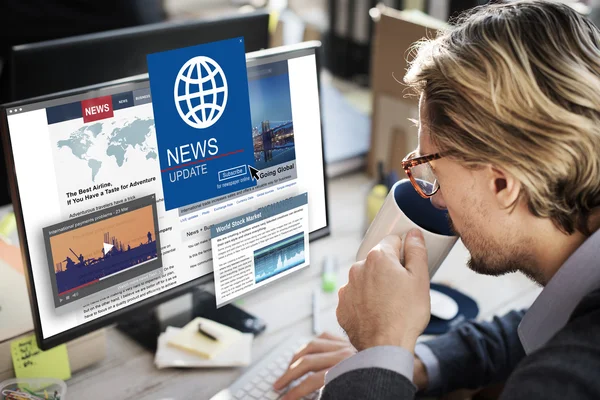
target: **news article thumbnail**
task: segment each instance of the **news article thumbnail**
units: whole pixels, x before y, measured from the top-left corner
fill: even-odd
[[[243,38],[239,37],[161,52],[147,55],[147,60],[158,146],[158,158],[161,170],[165,209],[169,210],[208,200],[212,198],[255,187],[257,183],[248,173],[240,174],[224,183],[220,180],[223,172],[236,167],[251,165],[253,161],[251,136],[249,134],[251,119],[248,90],[248,81]]]
[[[84,297],[106,288],[106,284],[99,286],[101,282],[111,285],[132,277],[131,271],[136,276],[150,270],[141,266],[147,265],[151,270],[161,268],[159,260],[159,245],[157,241],[157,226],[154,196],[148,196],[152,198],[152,204],[140,205],[138,200],[90,215],[81,218],[77,221],[72,220],[65,222],[64,226],[46,228],[47,238],[47,248],[51,272],[54,276],[55,288],[55,295],[59,305]],[[130,270],[130,274],[121,274]],[[147,203],[146,199],[140,200]]]
[[[280,74],[249,80],[249,88],[251,115],[253,128],[252,133],[254,146],[255,168],[263,170],[279,164],[295,160],[295,151],[294,132],[289,77],[286,60],[283,65],[270,68],[284,72]]]

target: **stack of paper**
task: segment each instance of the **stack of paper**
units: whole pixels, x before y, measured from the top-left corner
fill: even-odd
[[[251,355],[253,335],[248,333],[243,333],[213,321],[201,318],[197,318],[183,328],[168,327],[166,331],[158,338],[158,346],[155,358],[155,364],[157,368],[180,367],[215,367],[246,366],[251,363]],[[200,323],[203,327],[210,326],[210,331],[218,334],[218,341],[210,339],[197,331]]]

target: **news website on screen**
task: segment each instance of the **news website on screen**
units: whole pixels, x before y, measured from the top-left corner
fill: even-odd
[[[190,57],[190,53],[149,55],[150,80],[112,87],[96,97],[87,93],[30,105],[30,109],[7,117],[43,337],[51,337],[203,276],[214,271],[220,305],[308,264],[308,233],[326,226],[326,216],[316,62],[314,53],[283,59],[258,59],[246,66],[242,47],[241,58],[232,62],[211,57],[211,48],[196,49],[202,56]],[[171,82],[160,88],[160,68],[175,70]]]

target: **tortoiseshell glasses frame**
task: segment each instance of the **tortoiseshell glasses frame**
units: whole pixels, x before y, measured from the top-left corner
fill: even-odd
[[[424,198],[429,198],[435,195],[439,189],[439,184],[436,177],[429,162],[439,159],[443,157],[440,153],[436,153],[422,156],[416,157],[416,150],[407,155],[402,162],[402,166],[413,186],[420,196]],[[414,176],[419,174],[413,173],[412,169],[419,166],[423,166],[424,169],[428,169],[424,173],[430,173],[433,180],[433,182],[420,176]],[[427,186],[431,186],[431,190],[426,191],[424,187],[419,184],[419,182],[427,183]]]

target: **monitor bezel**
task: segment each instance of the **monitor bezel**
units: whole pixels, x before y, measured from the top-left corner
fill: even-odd
[[[189,292],[191,288],[215,281],[213,272],[168,290],[99,318],[82,324],[47,338],[43,338],[42,329],[28,243],[25,233],[24,219],[21,207],[19,190],[15,168],[6,110],[10,108],[42,102],[59,98],[112,88],[122,85],[125,91],[128,86],[148,80],[147,73],[129,78],[38,97],[6,104],[0,106],[0,135],[3,141],[6,164],[13,207],[16,219],[22,257],[37,343],[42,350],[46,350],[97,330],[114,324],[128,314],[146,308],[151,308]],[[323,135],[321,88],[320,74],[321,68],[322,50],[321,43],[317,41],[310,41],[297,44],[247,53],[247,60],[252,60],[271,57],[275,55],[290,55],[308,50],[313,50],[316,58],[317,80],[319,99],[319,108],[321,131],[321,149],[323,157],[323,174],[325,205],[325,226],[308,234],[311,241],[330,235],[329,220],[328,191],[327,177],[325,166],[325,153]]]

